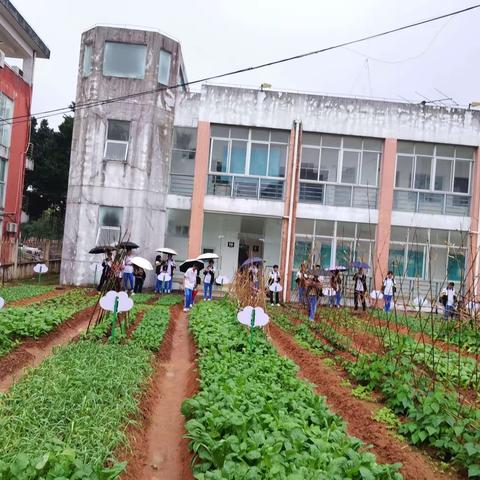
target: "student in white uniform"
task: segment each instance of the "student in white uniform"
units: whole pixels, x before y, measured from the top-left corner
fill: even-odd
[[[453,282],[449,282],[447,288],[442,292],[442,296],[441,300],[444,306],[444,319],[447,320],[450,318],[453,318],[454,314],[455,306],[457,299],[456,293]]]
[[[382,290],[384,301],[384,310],[387,314],[391,309],[391,303],[396,289],[396,285],[394,280],[393,271],[388,271],[383,283]]]
[[[187,270],[184,275],[185,302],[184,307],[184,312],[187,312],[193,305],[193,291],[196,285],[197,277],[197,267],[194,265]]]
[[[270,286],[274,284],[280,284],[280,273],[278,270],[278,265],[274,265],[273,267],[273,271],[269,273],[269,278],[268,285]],[[277,304],[275,305],[279,306],[280,305],[279,300],[279,293],[278,291],[272,292],[274,291],[269,290],[270,299],[271,305]]]

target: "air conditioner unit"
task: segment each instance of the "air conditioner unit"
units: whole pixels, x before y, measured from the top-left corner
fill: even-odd
[[[6,230],[9,233],[16,233],[17,231],[17,227],[18,227],[16,223],[7,223]]]
[[[5,64],[5,54],[2,49],[1,51],[0,49],[0,68],[3,68]]]

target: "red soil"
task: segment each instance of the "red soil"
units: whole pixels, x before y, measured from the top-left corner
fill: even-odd
[[[463,478],[453,473],[447,474],[437,469],[432,460],[421,453],[393,436],[384,424],[374,421],[371,414],[382,405],[372,402],[368,402],[357,399],[352,396],[349,389],[341,385],[342,378],[338,373],[325,365],[321,359],[312,353],[298,346],[291,336],[274,324],[270,324],[270,333],[272,342],[279,352],[292,360],[300,367],[299,376],[306,379],[315,385],[317,394],[325,396],[330,409],[343,418],[347,425],[348,433],[360,439],[368,445],[372,445],[371,452],[376,455],[377,461],[381,463],[402,463],[401,472],[406,480],[434,480],[458,478]]]
[[[33,303],[40,302],[48,299],[57,297],[63,295],[72,288],[69,287],[57,287],[51,291],[41,295],[26,298],[15,301],[7,304],[6,307],[14,307],[25,306],[29,305]]]
[[[50,356],[54,348],[65,344],[74,339],[87,328],[90,319],[95,307],[90,307],[78,313],[68,320],[59,325],[52,331],[44,335],[37,339],[28,339],[19,344],[15,349],[0,359],[0,392],[6,392],[14,382],[19,380],[24,375],[26,367],[37,367],[46,357]]]
[[[127,471],[122,476],[123,480],[155,479],[170,480],[184,480],[193,479],[190,465],[192,456],[188,448],[188,440],[182,437],[186,434],[184,426],[184,418],[180,411],[183,400],[193,395],[198,389],[195,365],[195,347],[191,336],[188,331],[188,320],[180,305],[171,307],[171,318],[162,346],[154,361],[154,373],[147,392],[143,398],[140,406],[141,412],[140,426],[129,431],[131,450],[126,454],[119,457],[128,461]]]

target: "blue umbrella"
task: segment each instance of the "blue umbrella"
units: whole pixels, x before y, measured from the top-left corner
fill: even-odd
[[[263,259],[259,257],[252,257],[243,262],[244,263],[240,266],[244,267],[255,263],[263,263]]]
[[[367,263],[359,261],[354,261],[349,264],[349,268],[357,268],[357,269],[361,268],[365,269],[369,269],[370,267]]]

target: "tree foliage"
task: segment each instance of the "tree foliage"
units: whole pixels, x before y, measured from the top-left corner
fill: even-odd
[[[55,211],[62,220],[65,214],[70,155],[73,127],[73,117],[64,115],[64,119],[56,131],[49,127],[48,120],[43,119],[39,125],[35,117],[32,121],[31,132],[31,142],[33,147],[31,154],[34,161],[34,171],[26,171],[24,188],[25,200],[24,210],[29,216],[30,221],[37,220],[48,210],[50,211],[49,217]]]

